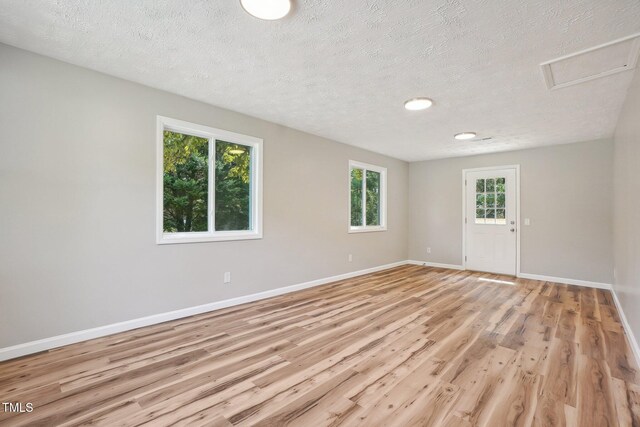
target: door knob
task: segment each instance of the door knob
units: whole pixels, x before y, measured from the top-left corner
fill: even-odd
[[[511,228],[510,230],[511,232],[515,232],[515,228]]]

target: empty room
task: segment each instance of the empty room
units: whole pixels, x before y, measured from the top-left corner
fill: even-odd
[[[640,426],[640,2],[636,0],[499,1],[476,0],[188,0],[174,1],[0,0],[0,426],[439,426],[443,427],[562,426]]]

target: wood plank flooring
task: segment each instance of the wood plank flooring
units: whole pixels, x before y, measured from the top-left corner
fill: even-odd
[[[18,414],[0,411],[0,425],[97,425],[320,426],[565,426],[640,426],[640,376],[609,291],[483,274],[413,266],[404,266],[270,299],[84,342],[0,364],[0,401],[33,403],[34,412]]]

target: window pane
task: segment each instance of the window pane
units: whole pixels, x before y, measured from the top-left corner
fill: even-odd
[[[495,181],[492,177],[491,179],[486,179],[486,192],[494,192],[495,190]]]
[[[484,218],[485,216],[485,210],[483,209],[476,209],[476,218]]]
[[[216,153],[215,162],[215,231],[251,230],[251,217],[250,213],[251,187],[250,181],[251,173],[251,147],[217,140],[215,148]]]
[[[503,193],[498,193],[497,196],[497,202],[496,204],[498,208],[504,208],[505,206],[505,194]]]
[[[497,178],[496,181],[496,191],[499,192],[505,192],[506,185],[505,184],[505,178]]]
[[[361,169],[352,169],[351,172],[351,226],[363,226],[362,207],[362,200],[363,196],[362,192],[363,170]]]
[[[483,193],[485,190],[485,180],[483,179],[477,179],[476,182],[476,192],[479,193]]]
[[[495,207],[496,198],[494,193],[487,193],[486,196],[485,201],[486,199],[486,204],[487,208],[490,208]]]
[[[170,131],[164,131],[163,166],[163,232],[208,232],[208,139]]]
[[[485,199],[485,195],[483,194],[476,194],[476,208],[484,208]]]
[[[485,223],[488,224],[494,224],[496,223],[495,216],[495,209],[487,209],[486,212],[486,218]]]
[[[505,211],[504,209],[497,209],[496,212],[496,223],[498,224],[502,224],[502,225],[506,224]]]
[[[366,225],[373,225],[375,226],[380,225],[380,173],[378,172],[366,170]]]

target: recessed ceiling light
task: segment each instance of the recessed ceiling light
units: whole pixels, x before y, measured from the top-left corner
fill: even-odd
[[[467,140],[475,138],[477,134],[474,132],[463,132],[454,135],[454,138],[458,140]]]
[[[405,102],[404,105],[407,110],[414,111],[423,110],[428,108],[432,106],[433,102],[431,99],[423,97],[411,99]]]
[[[285,17],[289,12],[291,8],[291,0],[240,0],[241,5],[247,13],[257,18],[265,20],[276,20]]]

